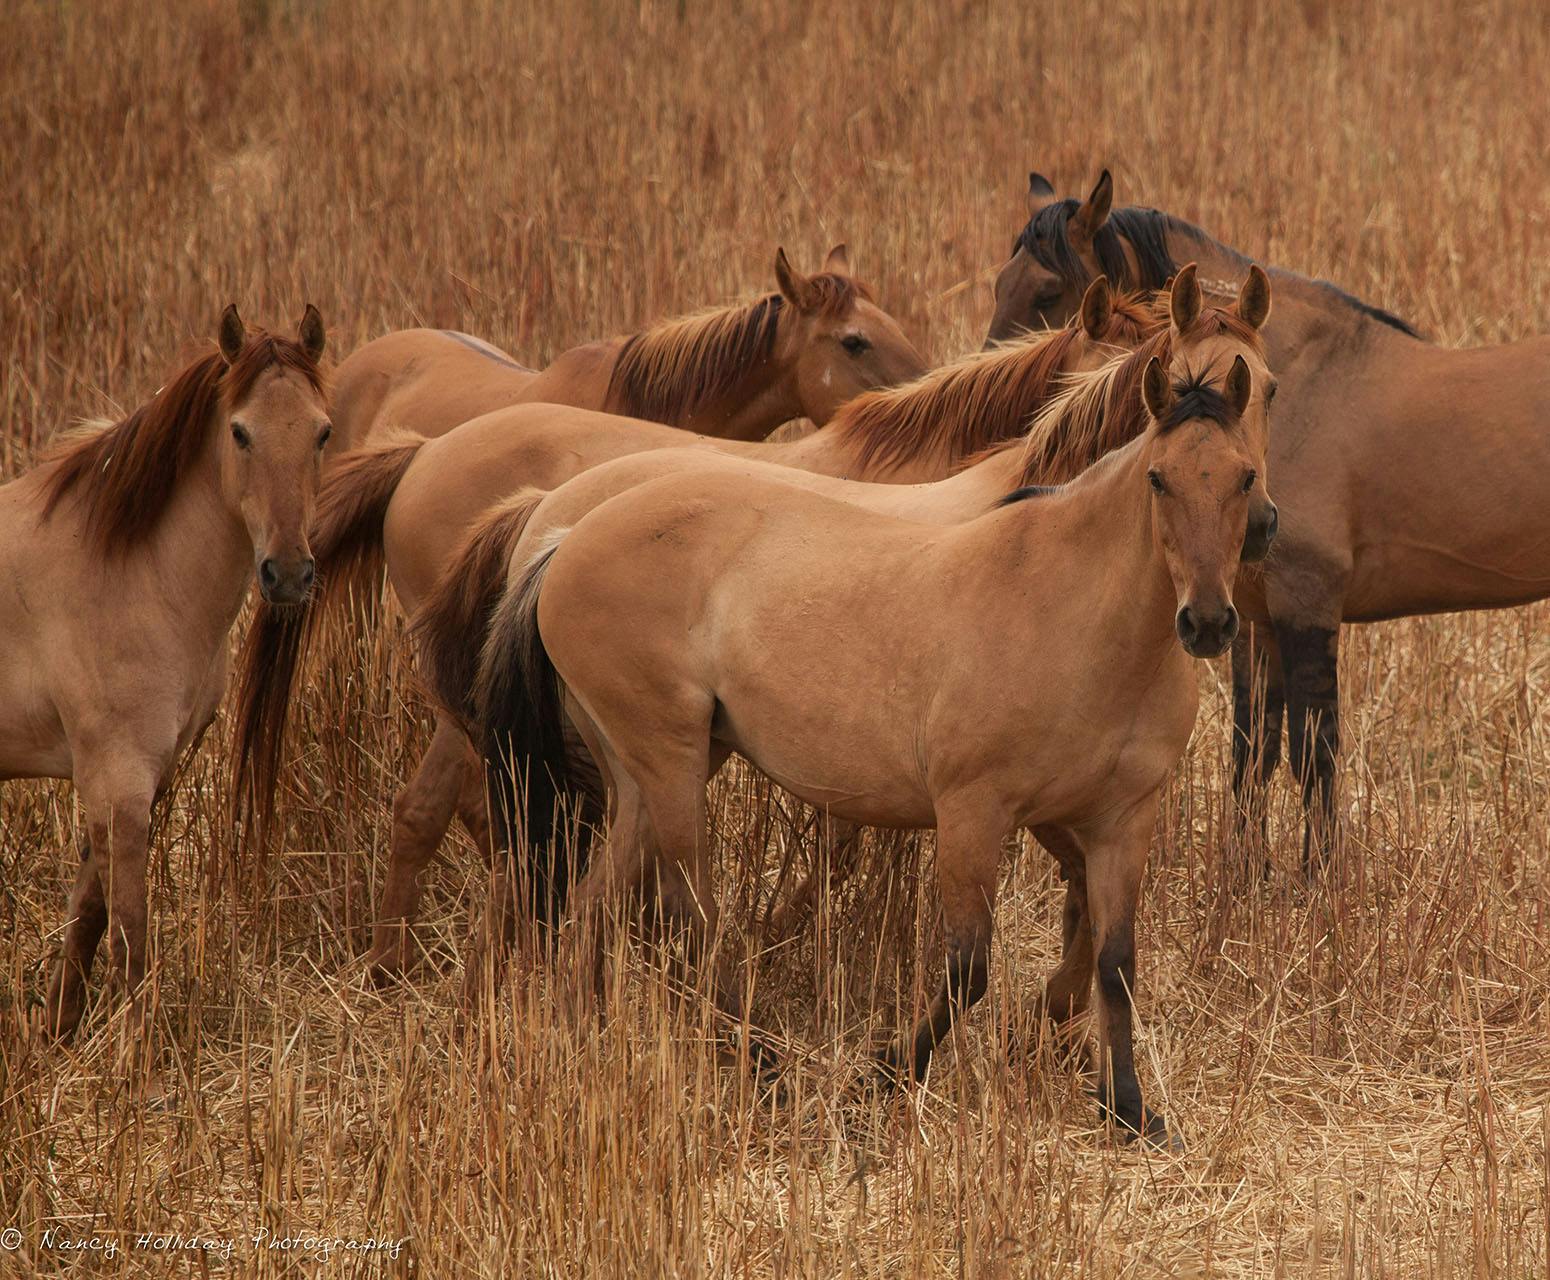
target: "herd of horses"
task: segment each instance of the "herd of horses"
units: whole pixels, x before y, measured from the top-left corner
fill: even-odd
[[[82,428],[0,494],[0,776],[73,778],[85,813],[79,869],[40,1027],[54,1038],[74,1033],[102,935],[137,1008],[145,970],[147,842],[153,811],[224,699],[232,632],[256,576],[261,599],[239,657],[234,796],[245,826],[271,813],[296,675],[332,604],[355,599],[357,624],[376,625],[382,572],[402,609],[436,721],[429,748],[398,797],[369,970],[384,981],[407,968],[421,875],[456,815],[499,871],[491,940],[504,946],[521,918],[576,924],[578,975],[597,981],[610,909],[631,901],[678,938],[726,1013],[743,1020],[738,984],[722,975],[705,784],[734,753],[852,834],[858,826],[936,830],[935,871],[947,947],[945,978],[917,1026],[877,1057],[876,1085],[920,1079],[937,1043],[985,990],[999,864],[1008,835],[1026,829],[1057,860],[1066,883],[1062,959],[1045,986],[1041,1010],[1064,1034],[1096,1002],[1098,1106],[1120,1133],[1166,1144],[1177,1139],[1143,1100],[1133,1061],[1134,919],[1160,794],[1186,747],[1197,715],[1196,660],[1233,654],[1233,789],[1248,848],[1285,735],[1305,804],[1304,870],[1316,876],[1337,836],[1338,636],[1341,623],[1521,603],[1550,594],[1550,568],[1530,530],[1550,499],[1550,350],[1542,341],[1451,351],[1327,283],[1256,265],[1190,223],[1150,208],[1114,208],[1107,171],[1086,198],[1065,198],[1031,174],[1028,219],[998,275],[986,348],[932,371],[836,248],[814,276],[776,255],[776,292],[567,351],[539,372],[468,334],[415,329],[372,340],[323,377],[323,321],[309,305],[295,338],[248,330],[228,307],[214,346],[120,423]],[[743,1041],[761,1073],[778,1070],[770,1045],[753,1033]],[[812,431],[765,439],[796,417]]]

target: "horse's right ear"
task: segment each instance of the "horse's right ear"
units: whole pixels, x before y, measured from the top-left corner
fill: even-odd
[[[304,314],[299,326],[298,335],[299,342],[309,359],[316,363],[322,355],[326,344],[326,335],[321,316],[317,308],[309,302],[305,307]]]
[[[782,248],[777,249],[775,272],[779,290],[783,297],[800,311],[812,311],[817,305],[816,291],[808,278],[791,266]]]
[[[219,350],[228,364],[233,364],[239,356],[245,343],[245,328],[234,302],[224,309],[221,318],[218,337]]]
[[[1197,264],[1190,263],[1179,270],[1174,279],[1170,292],[1170,316],[1175,333],[1184,333],[1199,316],[1203,303],[1201,291],[1197,278]]]
[[[823,272],[848,277],[852,274],[847,244],[841,242],[833,247],[828,254],[823,267]]]
[[[1069,233],[1084,244],[1089,244],[1107,220],[1112,206],[1113,184],[1110,171],[1104,168],[1089,196],[1070,217]]]
[[[1028,210],[1030,217],[1056,198],[1055,188],[1044,176],[1036,172],[1030,172],[1027,199]]]
[[[1093,280],[1083,296],[1080,313],[1083,330],[1090,339],[1101,340],[1108,329],[1113,314],[1112,294],[1107,277],[1100,275]]]
[[[1164,420],[1174,404],[1173,390],[1159,358],[1155,355],[1150,358],[1144,372],[1142,386],[1142,397],[1146,408],[1153,418],[1159,421]]]

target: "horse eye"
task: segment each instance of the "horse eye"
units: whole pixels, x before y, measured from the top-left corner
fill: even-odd
[[[245,450],[251,448],[252,440],[248,430],[239,423],[233,422],[231,426],[232,437],[239,448]]]
[[[1244,480],[1242,490],[1245,493],[1251,492],[1258,478],[1256,471],[1250,470]]]
[[[1152,470],[1147,473],[1148,481],[1154,493],[1161,494],[1166,493],[1166,488],[1161,476],[1157,471]]]
[[[332,435],[332,429],[331,425],[325,425],[321,431],[317,439],[316,446],[320,450],[326,446]]]
[[[1265,398],[1267,405],[1275,400],[1278,389],[1278,381],[1271,381],[1267,389]]]
[[[845,350],[853,356],[858,355],[869,349],[871,345],[867,338],[857,333],[849,333],[843,338],[841,343]]]

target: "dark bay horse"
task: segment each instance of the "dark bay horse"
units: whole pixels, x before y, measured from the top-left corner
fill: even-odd
[[[1291,767],[1307,808],[1304,863],[1322,856],[1336,832],[1334,785],[1339,740],[1338,643],[1340,625],[1447,611],[1513,606],[1550,596],[1550,560],[1544,528],[1550,489],[1550,337],[1464,350],[1438,348],[1397,317],[1321,281],[1271,268],[1277,306],[1264,335],[1281,386],[1270,456],[1283,523],[1275,554],[1237,593],[1248,625],[1233,650],[1234,786],[1244,813],[1264,812],[1257,793],[1279,764],[1284,719]],[[1125,287],[1172,272],[1176,260],[1199,260],[1201,279],[1227,290],[1248,270],[1248,259],[1180,218],[1141,207],[1113,210],[1094,232],[1089,218],[1072,237],[1073,210],[1093,202],[1057,201],[1035,175],[1035,208],[1000,279],[992,336],[1062,319],[1089,279],[1101,272]]]
[[[113,971],[136,995],[145,972],[147,842],[153,805],[165,792],[177,763],[213,719],[226,686],[229,632],[255,579],[265,600],[279,606],[304,602],[315,573],[307,536],[330,426],[319,367],[326,336],[316,308],[307,307],[296,341],[245,329],[233,306],[222,316],[218,343],[118,424],[69,440],[59,454],[0,489],[0,779],[72,778],[82,799],[86,831],[61,957],[43,1010],[46,1031],[67,1037],[80,1021],[88,977],[103,933],[109,934]]]

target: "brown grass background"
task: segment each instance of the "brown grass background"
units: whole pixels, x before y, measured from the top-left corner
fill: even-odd
[[[424,741],[424,720],[392,627],[316,669],[298,717],[277,852],[236,860],[224,827],[224,725],[195,760],[152,859],[158,1052],[171,1093],[148,1108],[113,1069],[112,1001],[95,1004],[73,1048],[39,1048],[22,1030],[58,944],[78,821],[68,786],[14,782],[0,793],[0,1219],[23,1232],[0,1274],[201,1274],[197,1260],[132,1247],[140,1232],[242,1237],[210,1273],[471,1276],[1545,1275],[1550,1117],[1544,608],[1393,624],[1349,633],[1343,660],[1350,853],[1325,892],[1297,887],[1297,807],[1283,778],[1271,814],[1275,875],[1263,886],[1226,875],[1224,671],[1208,669],[1198,733],[1165,806],[1139,926],[1142,1081],[1189,1143],[1177,1158],[1113,1145],[1078,1078],[1040,1047],[1026,1010],[1058,948],[1059,883],[1036,848],[1009,863],[990,995],[912,1098],[859,1120],[839,1104],[869,1038],[910,1014],[934,923],[912,874],[868,880],[823,909],[814,929],[756,965],[755,1006],[798,1053],[790,1096],[770,1104],[716,1057],[704,1008],[672,999],[656,969],[622,952],[610,1020],[580,1025],[557,1005],[551,981],[520,964],[459,1033],[456,993],[485,874],[461,837],[430,879],[425,966],[406,990],[372,993],[361,972],[394,788]],[[1535,4],[963,3],[887,6],[310,0],[157,6],[19,1],[0,16],[0,473],[15,473],[70,419],[133,407],[235,298],[250,321],[293,324],[307,299],[321,306],[337,354],[387,329],[424,323],[470,330],[538,363],[576,341],[768,288],[777,244],[811,268],[837,240],[931,358],[977,347],[989,316],[989,279],[1018,227],[1030,167],[1073,193],[1110,165],[1120,198],[1188,216],[1258,259],[1329,277],[1449,343],[1498,342],[1547,328],[1550,27]],[[793,806],[737,773],[718,784],[727,902],[747,922],[802,830]],[[245,1238],[264,1225],[278,1234],[408,1238],[398,1258],[258,1249]],[[118,1241],[118,1254],[80,1259],[40,1243],[46,1227]]]

